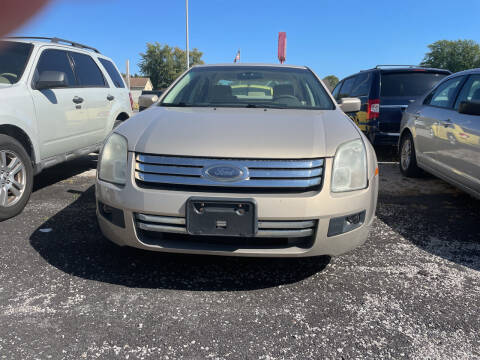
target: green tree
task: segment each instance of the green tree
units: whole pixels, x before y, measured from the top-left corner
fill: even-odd
[[[335,87],[338,84],[339,80],[335,75],[329,75],[323,78],[323,80],[324,84],[328,87],[331,92]]]
[[[439,40],[427,46],[430,50],[425,56],[421,64],[421,65],[426,66],[445,69],[455,72],[473,68],[480,67],[480,45],[472,40],[458,40],[454,41],[444,40]]]
[[[178,47],[172,47],[155,42],[156,43],[147,43],[147,48],[145,53],[140,54],[142,60],[138,63],[141,74],[150,78],[155,89],[162,89],[168,87],[186,68],[186,52],[182,49]],[[203,54],[196,48],[189,52],[190,66],[204,63],[201,58]]]

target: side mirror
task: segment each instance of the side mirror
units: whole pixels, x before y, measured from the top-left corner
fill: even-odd
[[[139,99],[138,100],[139,109],[144,109],[149,107],[158,101],[158,96],[154,94],[147,94],[143,95],[140,95]]]
[[[348,97],[340,99],[339,103],[339,107],[341,108],[343,112],[348,113],[356,112],[360,111],[361,107],[361,100],[358,98],[346,98]]]
[[[475,115],[480,116],[480,102],[464,101],[462,101],[459,106],[458,112],[462,114],[471,115]]]
[[[36,82],[35,87],[38,90],[56,88],[66,87],[68,86],[66,78],[66,74],[64,72],[56,71],[43,71],[40,75],[39,80]]]

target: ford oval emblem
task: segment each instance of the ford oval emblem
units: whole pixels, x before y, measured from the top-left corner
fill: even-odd
[[[241,180],[245,179],[248,175],[248,170],[245,168],[241,168],[234,166],[226,164],[221,164],[217,165],[213,165],[203,169],[203,176],[215,181],[226,182],[232,182]]]

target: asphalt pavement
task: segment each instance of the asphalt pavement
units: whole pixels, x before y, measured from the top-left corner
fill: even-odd
[[[377,215],[369,239],[365,245],[343,256],[305,259],[255,259],[161,254],[114,246],[102,238],[96,222],[94,196],[95,156],[90,156],[47,170],[37,177],[30,203],[21,215],[0,224],[0,359],[285,359],[401,359],[480,359],[480,202],[431,176],[415,179],[404,179],[399,173],[394,154],[380,154],[380,176],[381,184]]]

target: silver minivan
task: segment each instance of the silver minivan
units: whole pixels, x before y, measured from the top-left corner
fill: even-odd
[[[476,197],[480,199],[480,69],[473,69],[454,74],[446,78],[435,87],[430,93],[410,105],[403,115],[399,145],[400,159],[400,171],[407,176],[414,176],[419,174],[420,168],[449,182]]]

